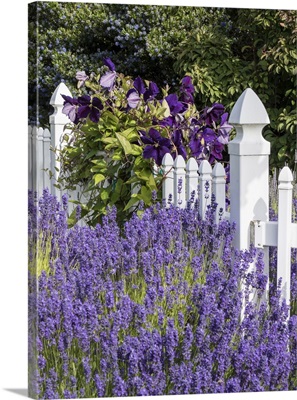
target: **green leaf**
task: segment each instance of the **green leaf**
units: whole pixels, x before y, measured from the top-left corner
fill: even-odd
[[[108,200],[110,196],[110,188],[112,187],[107,187],[109,188],[106,188],[102,190],[101,189],[100,196],[103,201],[104,201]]]
[[[156,191],[157,189],[155,180],[153,175],[152,173],[149,177],[147,184],[147,185],[152,191],[154,190]]]
[[[286,149],[287,148],[283,147],[278,151],[278,159],[281,160],[286,156]]]
[[[130,143],[122,134],[118,133],[116,133],[116,137],[117,137],[119,141],[122,146],[126,156],[133,153],[133,150]]]
[[[146,181],[148,181],[150,177],[151,173],[152,172],[148,169],[142,169],[139,171],[134,170],[136,171],[134,171],[136,176],[140,179]]]
[[[133,196],[135,197],[131,197],[131,198],[128,202],[123,211],[126,211],[127,210],[138,202],[139,202],[139,197],[137,196]]]
[[[105,176],[101,174],[97,174],[93,177],[95,182],[95,186],[96,185],[102,181],[105,180]]]
[[[146,205],[150,205],[152,201],[152,191],[148,188],[146,186],[142,186],[141,190],[141,194],[139,195],[140,199],[142,199]]]
[[[165,98],[162,102],[162,108],[166,109],[165,110],[164,113],[164,117],[166,118],[170,116],[171,112],[170,114],[170,108],[167,101],[166,100]]]

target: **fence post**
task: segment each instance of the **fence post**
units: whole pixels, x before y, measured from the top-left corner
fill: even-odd
[[[263,128],[270,122],[265,107],[259,98],[252,89],[248,88],[241,95],[235,104],[230,114],[229,121],[236,129],[236,137],[228,144],[228,150],[230,157],[230,221],[236,223],[236,231],[234,243],[238,249],[248,249],[250,245],[250,221],[255,220],[268,221],[269,217],[269,165],[270,143],[263,138],[262,133]]]
[[[66,115],[62,113],[63,103],[64,105],[64,100],[60,94],[66,95],[72,97],[72,95],[65,83],[61,82],[57,87],[53,94],[51,98],[50,103],[54,108],[54,113],[49,117],[51,136],[51,145],[53,149],[57,148],[59,150],[61,147],[61,140],[64,133],[64,126],[70,123],[70,121]],[[51,155],[51,170],[53,174],[51,193],[59,198],[61,197],[61,193],[54,185],[59,176],[59,172],[55,168],[61,169],[55,153],[52,150]]]
[[[290,305],[290,290],[291,268],[291,235],[292,213],[292,198],[293,184],[292,186],[293,176],[291,170],[286,166],[281,171],[279,176],[278,197],[278,236],[277,259],[277,280],[282,277],[282,283],[281,288],[282,298],[285,299],[287,305]]]

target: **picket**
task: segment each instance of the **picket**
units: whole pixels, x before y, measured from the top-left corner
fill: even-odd
[[[292,173],[286,165],[281,171],[279,176],[278,197],[279,195],[278,227],[278,237],[277,246],[278,250],[277,261],[277,279],[282,278],[282,295],[288,305],[290,300],[290,282],[291,270],[290,266],[291,260],[291,245],[290,241],[291,235],[292,202],[292,196],[293,184],[292,186],[293,177]]]
[[[216,163],[213,169],[213,192],[215,199],[215,201],[217,204],[215,221],[217,225],[218,224],[220,220],[224,218],[225,217],[226,201],[226,173],[224,168],[222,164],[220,163]]]
[[[186,194],[185,183],[185,163],[184,158],[180,155],[178,155],[175,160],[174,163],[174,173],[173,171],[174,177],[174,205],[179,207],[184,208],[186,204],[186,199],[185,192]]]

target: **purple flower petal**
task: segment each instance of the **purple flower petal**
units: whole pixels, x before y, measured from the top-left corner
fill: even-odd
[[[85,95],[78,97],[78,101],[80,105],[89,105],[91,100],[91,97],[88,95]]]
[[[109,71],[115,71],[115,66],[113,62],[112,62],[110,58],[107,58],[103,60],[104,64],[111,70]]]
[[[96,97],[93,97],[92,102],[92,106],[93,106],[99,109],[100,110],[104,109],[103,108],[103,105],[100,99]]]
[[[156,160],[158,157],[158,153],[156,147],[153,146],[153,145],[150,145],[146,146],[143,152],[143,157],[146,158],[152,158]]]
[[[145,91],[145,86],[143,80],[138,76],[134,81],[133,86],[134,84],[134,88],[138,91],[139,94],[143,94]]]
[[[78,108],[77,114],[80,119],[83,118],[87,118],[87,117],[89,114],[91,110],[89,105],[83,105]]]
[[[85,82],[85,81],[90,78],[86,75],[85,71],[78,71],[76,74],[76,79],[79,81]]]
[[[94,107],[93,106],[89,115],[90,120],[95,123],[98,123],[100,117],[100,113],[98,109]]]
[[[116,72],[108,72],[100,78],[100,85],[105,88],[111,89],[114,84],[116,77]]]
[[[134,89],[130,89],[127,94],[127,98],[128,104],[130,108],[136,108],[140,100],[139,94]]]
[[[66,102],[62,110],[62,113],[67,115],[69,119],[73,122],[76,122],[77,114],[76,110],[76,106],[67,102]]]

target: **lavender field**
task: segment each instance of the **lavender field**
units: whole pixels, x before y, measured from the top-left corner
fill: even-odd
[[[194,205],[183,210],[171,205],[167,208],[157,202],[133,216],[122,227],[117,224],[115,208],[110,208],[102,223],[93,228],[76,225],[69,230],[67,226],[67,197],[63,196],[61,204],[46,189],[38,202],[30,191],[29,200],[29,351],[30,396],[37,398],[69,398],[181,394],[297,390],[297,272],[296,249],[292,251],[291,311],[281,300],[276,280],[276,251],[272,247],[270,255],[270,286],[268,302],[263,298],[268,277],[263,274],[264,265],[262,254],[254,249],[239,252],[231,245],[235,227],[226,221],[214,224],[214,205],[208,211],[207,220],[201,221]],[[248,268],[254,259],[256,267],[252,273]],[[245,298],[244,315],[241,307]],[[271,219],[276,215],[271,208]],[[295,215],[297,203],[294,199]]]

